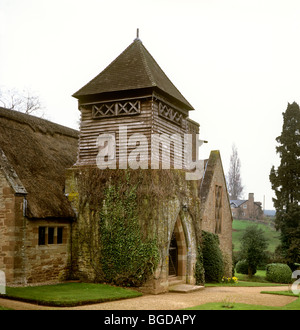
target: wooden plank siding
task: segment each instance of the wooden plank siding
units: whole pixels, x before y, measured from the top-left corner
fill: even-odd
[[[120,125],[126,125],[127,129],[127,140],[134,134],[139,133],[146,137],[148,143],[145,148],[139,147],[143,152],[147,153],[148,164],[148,168],[151,168],[152,160],[158,161],[159,167],[162,168],[162,148],[166,149],[166,145],[161,144],[157,145],[151,137],[155,134],[159,135],[164,133],[169,137],[176,133],[179,139],[171,143],[170,154],[170,162],[169,164],[171,168],[184,168],[183,156],[184,156],[183,144],[184,140],[184,134],[189,133],[194,133],[199,132],[199,124],[189,120],[186,111],[182,111],[183,115],[182,120],[180,125],[159,115],[159,104],[161,101],[153,97],[152,98],[142,99],[140,105],[140,114],[120,116],[115,116],[99,118],[93,118],[92,113],[92,105],[80,105],[81,115],[81,122],[77,165],[95,165],[98,152],[97,141],[99,134],[108,133],[115,133],[116,143],[116,147],[117,167],[120,160],[125,160],[124,156],[120,154],[120,142],[119,131]],[[151,148],[156,147],[160,152],[151,159]],[[129,155],[137,146],[135,145],[131,147],[127,147],[127,152],[126,159],[128,160]],[[176,149],[173,145],[177,142],[181,144],[182,148]]]
[[[186,121],[184,118],[182,121],[182,125],[180,126],[167,119],[163,118],[159,115],[159,100],[153,102],[153,133],[158,134],[166,134],[169,136],[176,134],[181,137],[181,142],[182,148],[176,153],[173,143],[170,149],[170,166],[171,168],[175,167],[179,168],[183,168],[184,165],[183,160],[183,144],[184,134],[187,133],[186,126]],[[159,148],[160,152],[159,157],[159,163],[162,164],[162,144]],[[174,162],[175,159],[175,164]]]
[[[127,139],[133,134],[138,133],[145,135],[150,142],[151,140],[152,105],[151,100],[146,100],[141,102],[141,113],[137,115],[114,117],[108,117],[97,119],[92,118],[92,112],[91,107],[81,106],[81,122],[79,142],[79,149],[77,165],[96,165],[96,157],[99,151],[97,145],[97,139],[99,134],[108,133],[115,133],[117,148],[116,146],[117,157],[119,154],[119,131],[120,125],[126,125],[127,129]],[[128,155],[133,148],[133,147],[128,149]]]
[[[185,168],[184,158],[184,151],[183,147],[185,134],[193,134],[193,160],[195,160],[196,149],[195,148],[195,135],[199,133],[199,124],[189,119],[188,115],[184,115],[182,120],[182,124],[178,125],[171,121],[161,117],[159,114],[159,105],[160,101],[158,100],[153,102],[153,133],[160,134],[164,133],[170,136],[176,134],[181,137],[182,149],[176,153],[175,150],[174,145],[171,145],[170,152],[170,156],[171,168]],[[160,149],[159,162],[161,163],[162,161],[161,146]]]

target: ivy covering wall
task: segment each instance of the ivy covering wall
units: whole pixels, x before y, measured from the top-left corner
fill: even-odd
[[[72,233],[71,273],[73,277],[91,281],[111,283],[118,285],[141,286],[150,279],[165,281],[164,276],[168,276],[166,263],[168,240],[171,235],[170,230],[174,230],[174,224],[183,205],[187,204],[190,224],[194,229],[195,234],[192,238],[197,246],[200,242],[201,228],[201,222],[199,216],[199,203],[197,182],[185,180],[185,172],[178,170],[100,170],[94,167],[85,167],[72,168],[69,174],[67,187],[70,200],[77,213],[77,218],[74,223]],[[201,258],[193,268],[201,269],[202,263]]]
[[[154,271],[157,266],[159,259],[159,254],[156,239],[147,237],[143,239],[141,227],[138,219],[137,206],[137,194],[136,192],[137,186],[130,183],[130,175],[127,173],[126,182],[126,189],[121,193],[119,185],[110,185],[105,189],[103,206],[100,212],[100,218],[99,235],[101,243],[101,251],[100,266],[102,269],[104,281],[118,285],[137,286],[142,285]]]

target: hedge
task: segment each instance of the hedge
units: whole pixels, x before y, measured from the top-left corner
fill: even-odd
[[[280,263],[271,263],[273,264],[268,264],[266,267],[266,280],[276,283],[291,283],[292,279],[292,271],[288,265]]]
[[[219,239],[217,235],[208,232],[202,231],[202,246],[203,264],[205,272],[205,282],[221,282],[223,276],[224,270],[224,265],[222,253],[219,246]]]

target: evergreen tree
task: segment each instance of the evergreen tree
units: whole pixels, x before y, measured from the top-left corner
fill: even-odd
[[[283,116],[283,125],[281,135],[275,139],[280,144],[275,148],[281,159],[279,168],[272,167],[270,174],[270,182],[277,198],[273,198],[274,206],[276,210],[276,229],[281,231],[281,248],[288,263],[292,268],[294,263],[300,261],[300,113],[299,104],[295,103],[289,104]]]
[[[268,245],[268,241],[264,234],[263,230],[255,226],[249,226],[246,230],[241,239],[241,249],[240,254],[242,259],[246,260],[246,264],[248,265],[248,275],[251,277],[256,273],[257,267],[262,260],[266,257],[266,249]]]

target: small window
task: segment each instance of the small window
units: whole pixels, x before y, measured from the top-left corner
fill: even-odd
[[[245,209],[247,209],[247,204],[244,204],[243,207]]]
[[[215,185],[215,222],[216,220],[215,228],[215,232],[216,234],[220,234],[222,231],[222,186]]]
[[[38,242],[39,245],[45,245],[46,237],[46,227],[39,227],[39,231]]]
[[[48,244],[54,244],[54,227],[49,227],[48,230]]]
[[[57,230],[57,244],[62,244],[63,242],[63,227],[58,227]]]

